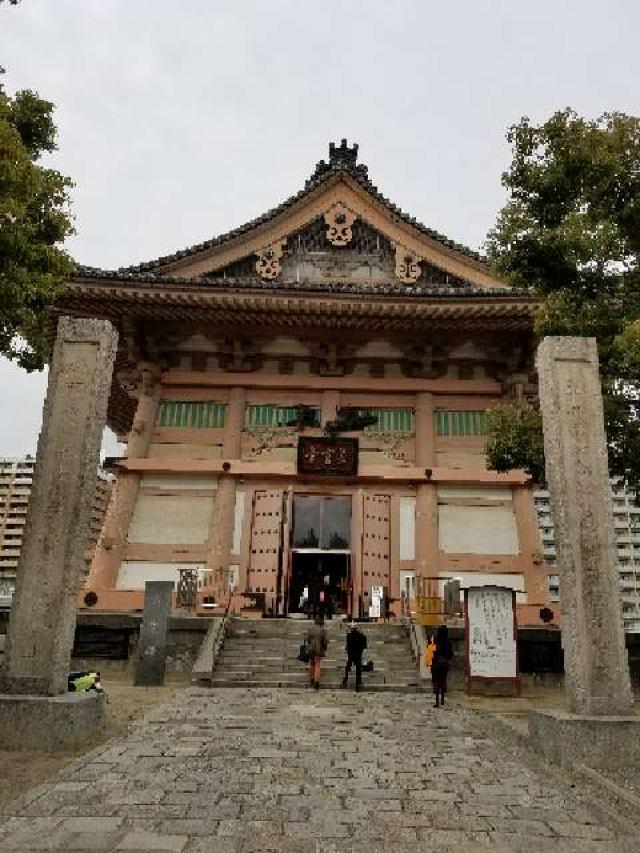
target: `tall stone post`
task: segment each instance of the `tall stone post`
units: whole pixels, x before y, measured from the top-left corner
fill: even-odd
[[[546,465],[555,529],[559,571],[566,686],[571,715],[535,714],[532,731],[543,751],[562,762],[581,761],[591,765],[620,761],[634,753],[637,761],[640,747],[631,747],[630,740],[638,740],[640,718],[627,718],[633,707],[620,604],[606,442],[596,340],[592,338],[548,337],[539,346],[537,361],[540,399],[543,418]],[[635,724],[635,735],[627,729],[632,720]]]
[[[212,594],[216,603],[221,602],[227,591],[227,576],[233,540],[236,491],[235,478],[232,473],[234,460],[241,459],[241,437],[244,420],[246,391],[243,387],[231,388],[222,452],[223,461],[231,465],[231,472],[220,477],[215,498],[215,507],[210,535],[211,550],[207,562],[207,578],[203,595]]]
[[[37,452],[37,460],[17,575],[17,587],[12,606],[1,688],[8,693],[54,696],[65,692],[76,619],[75,598],[85,571],[85,553],[95,489],[96,474],[117,345],[117,332],[108,321],[64,318],[59,319]]]

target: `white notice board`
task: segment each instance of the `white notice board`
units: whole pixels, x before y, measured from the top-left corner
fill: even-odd
[[[515,612],[515,594],[512,589],[495,586],[471,587],[466,591],[465,602],[466,628],[468,656],[468,678],[513,679],[518,678]]]

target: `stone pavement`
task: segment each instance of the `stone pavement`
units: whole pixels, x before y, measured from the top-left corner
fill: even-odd
[[[612,818],[603,818],[593,796],[585,798],[577,783],[531,758],[523,764],[520,755],[486,735],[491,719],[460,708],[432,709],[430,696],[298,690],[193,689],[153,712],[125,738],[110,741],[66,768],[59,776],[7,807],[0,819],[0,848],[3,852],[36,850],[113,851],[181,851],[187,853],[375,853],[388,851],[469,853],[487,848],[496,853],[509,851],[623,853],[640,850],[638,838],[618,837]]]

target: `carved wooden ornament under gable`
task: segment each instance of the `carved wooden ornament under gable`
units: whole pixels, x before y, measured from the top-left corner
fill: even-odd
[[[415,283],[420,278],[421,272],[420,264],[423,259],[398,243],[394,244],[395,252],[395,273],[397,278],[405,283]]]
[[[330,243],[335,246],[344,246],[349,244],[353,236],[352,227],[357,217],[343,203],[338,203],[323,215],[327,226],[327,238]]]
[[[281,273],[281,259],[284,253],[284,246],[286,242],[286,238],[273,243],[257,252],[256,271],[261,278],[271,280],[276,278]]]

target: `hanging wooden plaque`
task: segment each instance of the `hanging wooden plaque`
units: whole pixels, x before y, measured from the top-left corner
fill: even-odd
[[[298,442],[298,474],[356,475],[358,470],[358,438],[339,438],[333,439],[322,437],[299,437]]]

